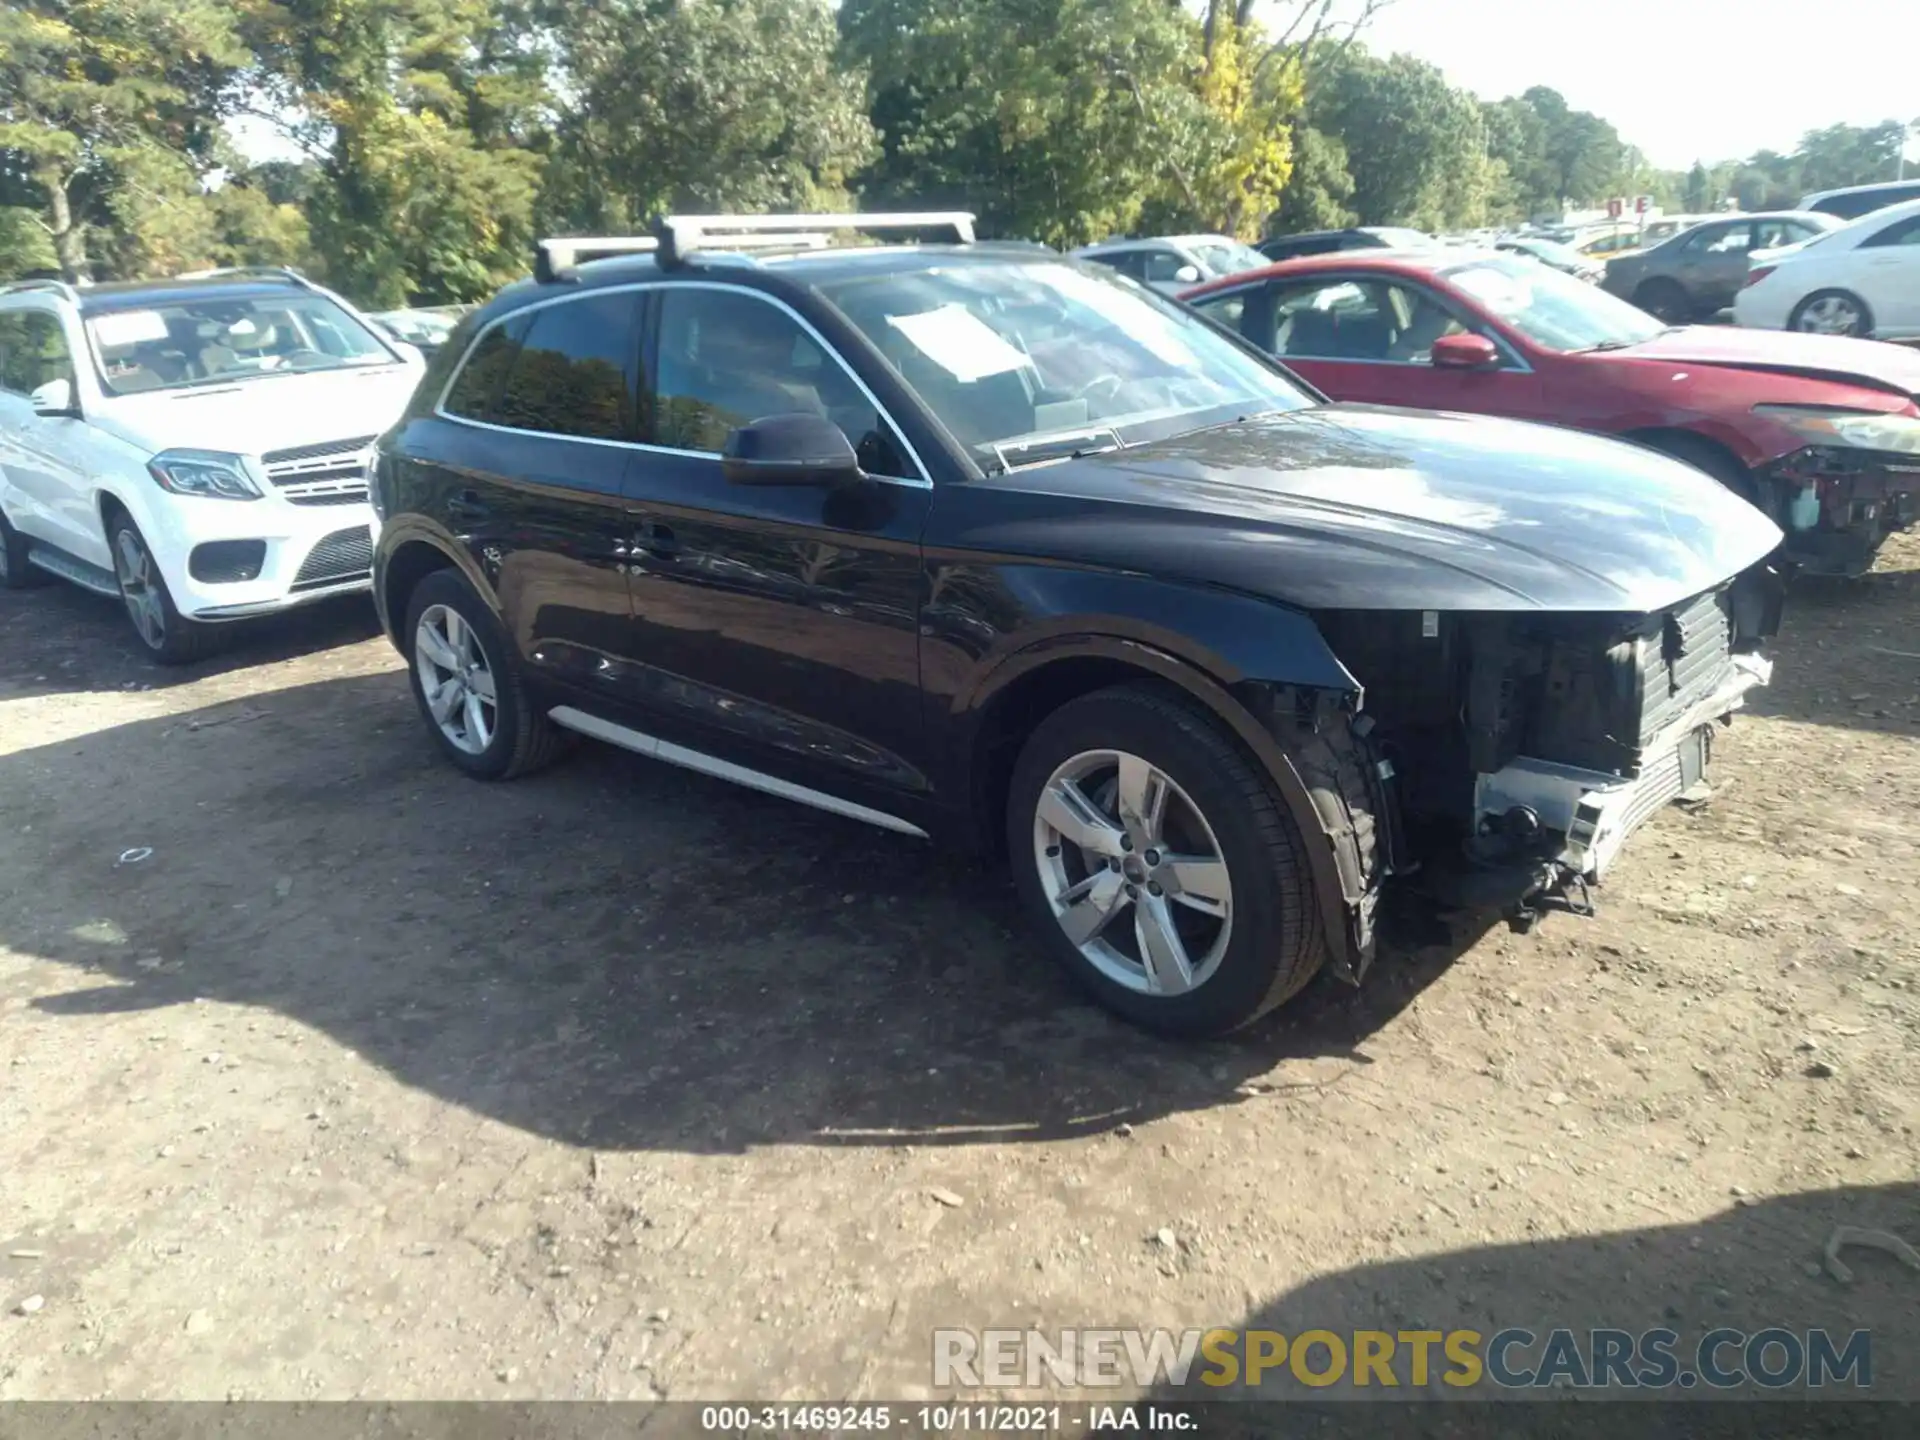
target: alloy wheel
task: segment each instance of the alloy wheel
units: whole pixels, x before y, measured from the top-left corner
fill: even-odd
[[[1034,821],[1034,854],[1043,892],[1063,932],[1095,969],[1126,988],[1152,996],[1176,996],[1202,986],[1218,969],[1232,937],[1233,897],[1228,865],[1211,825],[1192,799],[1168,775],[1140,757],[1123,751],[1097,750],[1074,755],[1055,770],[1039,794]]]
[[[122,596],[132,622],[144,643],[157,652],[165,646],[167,625],[160,586],[151,555],[137,535],[129,529],[122,529],[116,534],[114,550],[115,565]]]
[[[1857,305],[1843,296],[1829,295],[1813,301],[1802,311],[1798,327],[1802,332],[1846,336],[1858,335],[1863,328],[1863,317]]]
[[[416,673],[432,719],[448,742],[466,754],[479,755],[489,749],[498,723],[496,682],[484,650],[470,625],[451,607],[435,604],[421,613],[414,639]]]

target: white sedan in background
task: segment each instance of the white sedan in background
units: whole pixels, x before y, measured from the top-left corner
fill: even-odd
[[[1745,287],[1738,292],[1734,306],[1735,322],[1743,326],[1899,340],[1920,339],[1920,200],[1884,208],[1802,245],[1754,253]]]

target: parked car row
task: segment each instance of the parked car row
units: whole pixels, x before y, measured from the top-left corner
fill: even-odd
[[[1603,287],[1668,324],[1683,324],[1709,319],[1732,304],[1748,273],[1751,253],[1800,244],[1841,226],[1841,222],[1820,212],[1773,212],[1729,215],[1688,228],[1659,244],[1607,260]]]
[[[1878,342],[1711,327],[1666,326],[1644,311],[1544,267],[1493,252],[1350,252],[1296,261],[1188,291],[1188,303],[1272,354],[1335,399],[1483,413],[1566,425],[1634,440],[1692,463],[1758,506],[1785,531],[1784,558],[1809,571],[1851,575],[1867,570],[1889,533],[1913,523],[1920,505],[1920,355]]]
[[[533,273],[463,319],[427,366],[337,298],[284,273],[78,293],[48,284],[0,292],[0,497],[8,584],[49,570],[118,596],[157,657],[182,659],[213,620],[368,585],[433,742],[455,767],[486,781],[531,773],[583,735],[893,831],[1003,854],[1041,942],[1106,1005],[1148,1027],[1184,1035],[1231,1030],[1290,998],[1323,968],[1357,985],[1371,963],[1380,898],[1395,885],[1528,922],[1551,899],[1577,907],[1651,813],[1706,786],[1712,734],[1771,673],[1762,647],[1781,619],[1783,539],[1864,545],[1920,424],[1920,375],[1887,346],[1800,335],[1792,363],[1711,350],[1728,332],[1669,331],[1626,304],[1533,260],[1486,251],[1353,249],[1227,275],[1176,302],[1140,278],[1025,244],[978,243],[968,214],[668,218],[648,237],[542,242]],[[920,244],[840,243],[846,231]]]
[[[1888,340],[1920,340],[1920,199],[1869,212],[1860,219],[1801,244],[1755,252],[1733,306],[1735,321],[1743,326],[1846,336],[1872,336]]]

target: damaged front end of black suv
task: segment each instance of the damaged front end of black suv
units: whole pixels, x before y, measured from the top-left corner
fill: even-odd
[[[1639,447],[1539,425],[1338,405],[1269,418],[1092,461],[1108,494],[1158,510],[1150,542],[1160,567],[1305,612],[1325,647],[1313,669],[1341,673],[1342,684],[1305,683],[1283,663],[1240,689],[1309,797],[1340,893],[1321,892],[1323,910],[1344,914],[1328,949],[1334,973],[1357,982],[1371,959],[1377,904],[1388,883],[1411,884],[1464,909],[1500,910],[1524,926],[1548,903],[1581,911],[1635,830],[1669,802],[1704,796],[1713,735],[1772,673],[1761,647],[1780,625],[1784,580],[1778,526],[1697,470]],[[1078,547],[1115,562],[1131,526],[1080,532]]]
[[[1375,867],[1383,874],[1420,871],[1423,890],[1469,909],[1501,909],[1524,926],[1544,901],[1564,897],[1570,909],[1587,909],[1587,885],[1601,881],[1633,831],[1671,801],[1705,799],[1713,735],[1772,673],[1761,644],[1778,629],[1784,586],[1775,568],[1760,564],[1705,592],[1651,613],[1533,614],[1522,612],[1327,612],[1317,616],[1323,633],[1362,686],[1364,703],[1352,720],[1361,731],[1384,820],[1376,829],[1388,851]]]

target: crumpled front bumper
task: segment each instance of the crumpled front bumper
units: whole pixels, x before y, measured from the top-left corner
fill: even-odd
[[[1811,445],[1757,471],[1774,519],[1787,534],[1781,553],[1803,572],[1844,576],[1865,574],[1887,536],[1920,520],[1920,458]]]
[[[1531,811],[1541,830],[1560,837],[1560,848],[1551,858],[1567,874],[1598,881],[1634,832],[1670,801],[1704,792],[1712,725],[1729,718],[1752,688],[1770,683],[1772,662],[1756,654],[1736,654],[1724,681],[1648,743],[1638,777],[1629,778],[1522,756],[1496,772],[1475,777],[1475,828],[1502,824],[1515,811]]]

